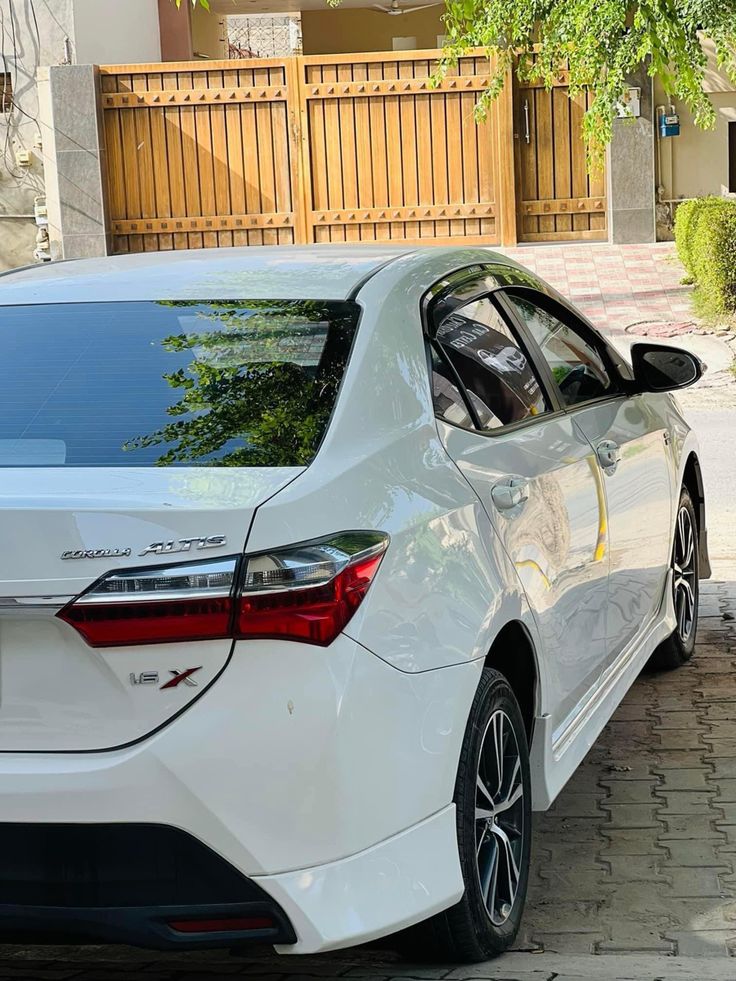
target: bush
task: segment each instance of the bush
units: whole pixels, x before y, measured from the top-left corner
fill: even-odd
[[[695,301],[698,312],[707,317],[719,316],[736,310],[736,200],[711,196],[685,201],[679,205],[675,213],[675,236],[677,251],[690,279],[696,283]]]
[[[700,219],[707,209],[720,206],[724,202],[723,198],[709,196],[684,201],[676,207],[674,224],[676,248],[680,259],[690,279],[695,279],[695,274],[693,258],[693,245]]]
[[[688,258],[697,287],[698,305],[706,314],[717,315],[736,311],[736,201],[728,199],[710,199],[710,203],[696,210],[691,218],[686,237],[689,249]]]

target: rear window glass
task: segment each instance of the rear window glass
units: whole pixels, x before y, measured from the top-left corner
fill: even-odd
[[[358,306],[347,302],[257,300],[237,302],[180,301],[66,304],[0,307],[0,466],[134,467],[147,466],[302,466],[311,462],[327,427],[358,323]]]

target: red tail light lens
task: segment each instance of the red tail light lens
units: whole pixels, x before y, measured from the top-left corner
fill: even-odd
[[[323,540],[252,556],[117,572],[103,578],[56,614],[75,628],[92,648],[227,638],[278,638],[327,646],[344,629],[366,594],[388,544],[388,536],[371,532],[348,532]]]
[[[232,595],[235,582],[238,558],[230,557],[221,560],[118,572],[105,577],[59,612],[57,616],[76,628],[90,646],[103,647],[223,638],[229,635],[233,606]]]
[[[242,638],[280,638],[301,641],[326,646],[343,630],[362,601],[379,566],[388,543],[387,536],[375,533],[348,533],[325,541],[311,543],[248,558],[241,595],[235,635]]]

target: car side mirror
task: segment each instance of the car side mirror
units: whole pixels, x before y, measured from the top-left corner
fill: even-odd
[[[641,391],[656,392],[663,392],[681,389],[691,386],[701,378],[705,370],[705,366],[698,357],[682,349],[663,345],[644,343],[635,343],[631,349],[632,364],[636,385]]]

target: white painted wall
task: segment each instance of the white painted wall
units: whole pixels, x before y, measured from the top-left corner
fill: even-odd
[[[75,53],[75,61],[79,64],[113,64],[159,62],[161,58],[158,11],[158,0],[73,0]]]

